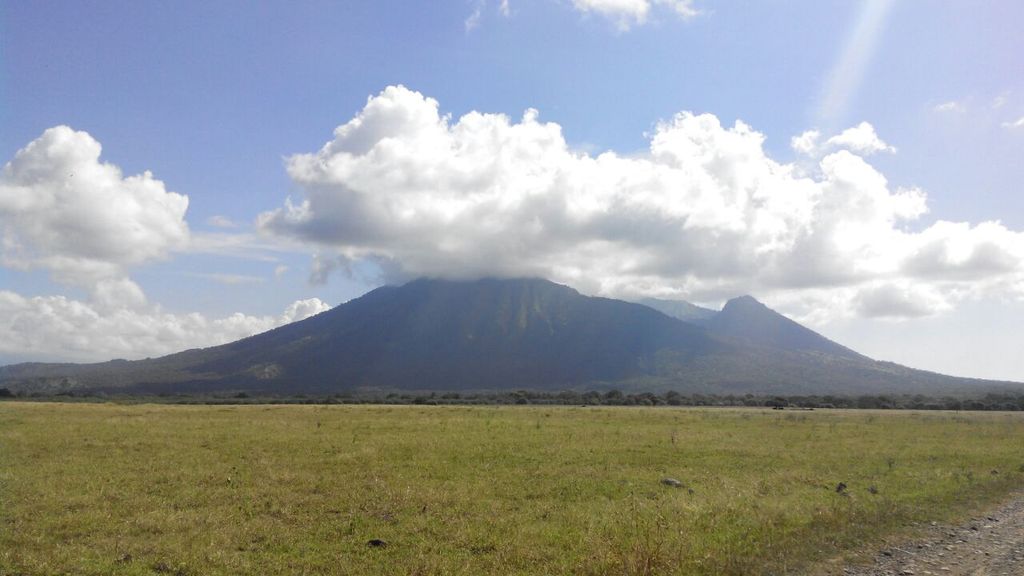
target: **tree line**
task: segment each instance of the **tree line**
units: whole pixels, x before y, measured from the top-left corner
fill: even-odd
[[[478,392],[405,392],[357,391],[318,395],[294,394],[280,395],[245,392],[226,392],[210,394],[135,396],[74,391],[53,395],[31,394],[16,394],[5,388],[0,388],[0,398],[57,401],[86,401],[147,402],[190,404],[248,404],[271,403],[316,404],[401,404],[424,405],[570,405],[593,406],[677,406],[766,407],[778,409],[881,409],[999,411],[1024,411],[1024,393],[990,393],[971,397],[912,395],[827,395],[685,394],[672,390],[660,393],[648,392],[625,392],[617,389],[581,391],[576,390],[548,391],[525,390]]]

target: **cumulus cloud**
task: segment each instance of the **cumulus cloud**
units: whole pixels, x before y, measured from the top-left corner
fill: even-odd
[[[49,129],[14,155],[0,174],[0,265],[17,270],[43,269],[60,283],[86,289],[90,299],[83,301],[61,296],[27,297],[0,289],[0,354],[6,359],[106,360],[112,357],[136,358],[161,355],[192,347],[219,344],[245,337],[326,310],[328,306],[316,298],[293,303],[278,316],[254,316],[239,314],[213,319],[197,314],[171,314],[148,302],[143,290],[129,277],[130,268],[170,256],[171,252],[196,248],[184,217],[189,202],[186,196],[171,192],[149,172],[125,177],[117,166],[100,161],[101,145],[87,133],[60,126]],[[208,278],[223,284],[263,282],[264,278],[212,273]],[[241,241],[222,235],[210,235],[198,246],[220,244],[224,250]],[[224,226],[231,221],[216,216],[210,224]]]
[[[139,303],[141,292],[127,276],[127,268],[165,257],[170,251],[184,247],[190,238],[184,216],[189,202],[186,196],[167,191],[163,183],[148,172],[126,177],[117,166],[99,161],[102,146],[88,134],[59,125],[47,130],[38,138],[19,151],[0,173],[0,264],[15,269],[45,269],[57,281],[91,289],[99,299],[108,298],[118,291],[132,302]]]
[[[810,157],[820,157],[824,154],[838,150],[848,150],[863,156],[868,156],[878,152],[896,153],[896,149],[885,142],[878,136],[873,126],[867,122],[862,122],[856,126],[849,128],[838,134],[827,139],[823,144],[820,140],[822,136],[819,130],[808,130],[797,136],[792,137],[790,143],[792,149],[801,154]]]
[[[797,136],[792,137],[790,142],[792,149],[801,154],[808,156],[816,156],[820,147],[819,143],[821,135],[820,131],[811,129],[804,132]]]
[[[838,135],[834,136],[827,141],[826,145],[836,148],[845,148],[863,155],[868,155],[880,152],[896,153],[896,149],[880,139],[871,124],[867,122],[862,122],[856,126],[847,129]]]
[[[316,298],[294,302],[279,315],[255,316],[236,313],[222,318],[211,319],[197,313],[185,314],[170,314],[154,306],[141,309],[122,308],[107,310],[91,302],[84,302],[60,296],[25,297],[9,291],[0,291],[0,355],[18,359],[100,361],[115,358],[136,359],[167,354],[190,348],[218,345],[256,334],[328,310],[329,306]]]
[[[863,156],[888,148],[867,123],[825,141],[829,151],[810,170],[772,160],[763,148],[764,136],[741,121],[724,127],[714,115],[683,112],[656,125],[647,152],[626,156],[610,151],[594,156],[569,148],[558,124],[541,121],[536,110],[528,110],[518,122],[500,114],[471,112],[457,119],[440,113],[438,102],[398,85],[370,98],[362,111],[335,130],[334,138],[317,152],[289,157],[286,170],[304,196],[258,218],[261,231],[316,245],[313,280],[323,282],[336,270],[351,272],[353,262],[373,260],[388,281],[398,282],[414,277],[541,276],[568,283],[588,292],[618,296],[671,295],[706,301],[746,292],[782,299],[826,289],[843,295],[841,304],[828,303],[830,314],[876,314],[886,308],[862,293],[890,282],[908,294],[931,294],[919,305],[936,313],[984,289],[1024,294],[1024,234],[997,223],[919,222],[927,212],[927,195],[918,189],[895,187]]]

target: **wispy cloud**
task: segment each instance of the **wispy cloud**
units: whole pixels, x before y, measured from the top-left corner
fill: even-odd
[[[467,33],[479,27],[482,17],[485,4],[485,0],[477,0],[474,5],[474,8],[470,15],[464,20],[464,28]]]
[[[957,101],[947,101],[935,105],[932,107],[932,111],[938,113],[956,113],[963,112],[966,110],[965,105]]]
[[[187,275],[193,277],[207,279],[226,286],[233,286],[251,284],[261,284],[266,282],[266,278],[259,276],[219,273],[188,273]]]
[[[1002,126],[1009,129],[1017,129],[1024,128],[1024,116],[1023,116],[1014,121],[1008,121],[1003,123]]]
[[[573,8],[583,13],[592,13],[603,17],[614,23],[620,31],[627,31],[633,27],[647,23],[651,14],[655,7],[663,8],[673,13],[684,20],[689,20],[704,13],[694,6],[694,0],[572,0]]]
[[[219,228],[235,228],[239,225],[227,217],[220,215],[215,215],[210,217],[206,221],[206,223],[211,226]]]

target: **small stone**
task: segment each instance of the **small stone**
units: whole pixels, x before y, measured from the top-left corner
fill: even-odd
[[[380,539],[372,539],[367,542],[367,546],[373,547],[382,548],[387,546],[389,544],[385,541]]]
[[[661,484],[671,487],[678,488],[683,488],[683,483],[677,479],[669,477],[661,479]]]

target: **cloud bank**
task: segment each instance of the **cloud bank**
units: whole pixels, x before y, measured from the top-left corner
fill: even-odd
[[[809,137],[818,153],[810,165],[775,161],[765,153],[763,135],[741,121],[725,127],[714,115],[683,112],[656,125],[645,153],[625,155],[610,151],[593,156],[569,148],[558,124],[542,121],[534,109],[515,122],[505,115],[471,112],[457,119],[439,113],[439,102],[398,85],[376,95],[318,151],[289,157],[286,170],[304,196],[258,217],[262,232],[317,245],[316,266],[323,278],[360,260],[376,260],[388,282],[417,277],[542,276],[573,285],[584,291],[619,296],[647,295],[709,301],[751,292],[777,303],[791,302],[805,318],[844,315],[909,317],[942,312],[966,297],[1024,295],[1024,234],[997,223],[921,222],[928,209],[922,190],[893,187],[864,157],[878,151],[893,151],[866,122],[825,140],[823,150]]]
[[[328,310],[329,306],[316,298],[294,302],[278,316],[254,316],[237,313],[221,318],[211,319],[197,313],[185,314],[167,313],[156,307],[142,309],[122,308],[110,309],[60,296],[44,296],[27,298],[12,292],[0,290],[0,355],[12,359],[99,361],[117,358],[134,359],[168,354],[191,348],[213,346],[241,339]]]

